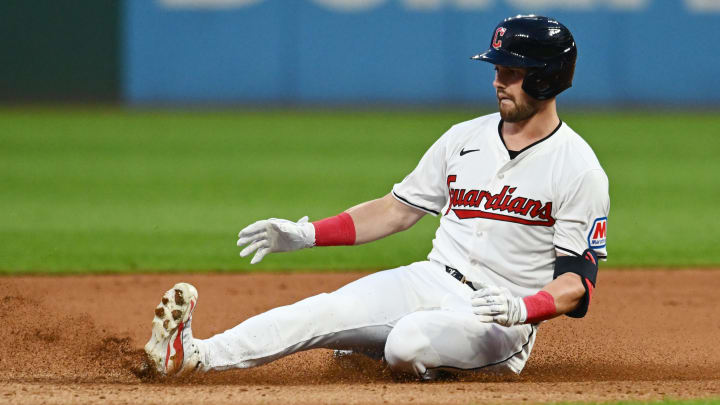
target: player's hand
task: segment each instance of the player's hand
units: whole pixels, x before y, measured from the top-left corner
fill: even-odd
[[[285,252],[297,250],[314,246],[315,242],[315,230],[313,224],[308,222],[308,218],[306,215],[297,222],[274,218],[258,221],[248,226],[238,233],[237,247],[248,245],[240,252],[240,256],[245,257],[257,251],[251,261],[251,265],[260,262],[266,254],[273,252]]]
[[[479,289],[473,293],[471,299],[471,303],[473,311],[479,321],[489,323],[493,322],[505,326],[511,326],[524,323],[527,317],[527,310],[521,297],[516,297],[506,288],[486,285],[475,281],[474,285]]]

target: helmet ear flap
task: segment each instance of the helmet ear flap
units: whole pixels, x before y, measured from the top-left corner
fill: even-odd
[[[547,80],[548,76],[547,72],[548,70],[548,66],[540,68],[532,69],[528,71],[523,81],[522,87],[524,91],[532,97],[539,100],[544,100],[548,98],[547,93],[552,91],[550,80]]]
[[[522,87],[524,91],[537,100],[545,100],[550,99],[571,86],[571,82],[574,71],[574,63],[567,67],[565,61],[554,61],[547,64],[543,67],[530,70],[526,75]]]

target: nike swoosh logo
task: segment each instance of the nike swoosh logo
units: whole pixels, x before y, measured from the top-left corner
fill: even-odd
[[[463,150],[465,149],[463,148],[460,152],[460,156],[462,156],[468,153],[479,151],[480,149]]]

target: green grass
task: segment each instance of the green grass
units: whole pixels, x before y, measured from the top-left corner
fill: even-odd
[[[694,399],[671,399],[667,398],[667,399],[655,401],[636,401],[638,400],[624,401],[598,402],[564,402],[554,403],[557,405],[588,405],[592,404],[615,405],[716,405],[720,404],[720,399],[716,398]]]
[[[237,257],[236,234],[246,224],[269,217],[295,219],[308,214],[312,220],[333,215],[357,203],[384,195],[412,169],[428,146],[452,124],[482,114],[468,111],[418,112],[164,112],[160,111],[10,109],[0,110],[0,273],[39,272],[218,270],[250,269],[249,260]],[[611,180],[611,208],[608,231],[609,266],[720,266],[716,244],[720,239],[720,216],[716,211],[720,197],[720,116],[711,114],[656,113],[571,113],[562,117],[592,145]],[[252,269],[273,270],[327,269],[332,270],[388,268],[425,258],[439,219],[428,216],[411,230],[372,244],[356,247],[335,247],[271,255]]]

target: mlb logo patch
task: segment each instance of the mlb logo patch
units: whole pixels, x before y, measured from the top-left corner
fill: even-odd
[[[593,224],[588,235],[588,246],[593,249],[596,248],[602,248],[606,246],[607,219],[607,217],[596,218]]]

